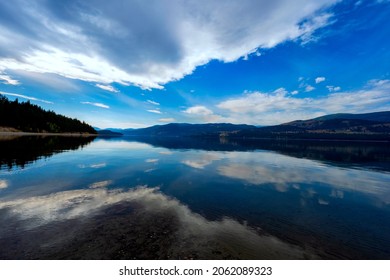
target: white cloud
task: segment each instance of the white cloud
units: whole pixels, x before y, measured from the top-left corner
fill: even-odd
[[[108,85],[96,84],[95,86],[100,88],[104,90],[116,93],[119,92],[118,90],[113,87],[114,86]]]
[[[53,104],[54,103],[46,100],[40,99],[33,97],[20,94],[5,92],[0,92],[0,94],[4,95],[11,96],[19,98],[21,98],[29,100],[41,102],[49,104]]]
[[[169,1],[153,0],[146,2],[95,1],[81,6],[77,0],[68,0],[65,6],[62,2],[30,1],[28,6],[23,0],[14,0],[11,6],[5,2],[0,4],[0,10],[6,11],[10,18],[20,18],[17,25],[12,21],[3,20],[0,29],[0,70],[7,70],[57,74],[71,79],[75,79],[109,85],[114,82],[126,85],[132,84],[145,89],[160,88],[168,82],[180,79],[193,72],[196,67],[205,64],[214,59],[226,62],[231,62],[252,54],[257,55],[264,49],[270,48],[289,40],[299,40],[306,42],[312,39],[314,31],[330,23],[332,15],[325,9],[339,0],[297,0],[293,2],[286,0],[275,1],[261,0],[226,1],[222,3],[216,0],[202,1]]]
[[[218,109],[219,108],[228,110],[234,113],[262,113],[271,110],[285,109],[287,107],[293,109],[297,109],[301,104],[302,99],[287,97],[285,92],[280,92],[275,95],[275,92],[269,93],[254,92],[252,93],[247,93],[244,97],[234,98],[222,102],[217,105]]]
[[[193,121],[197,123],[200,122],[204,122],[208,123],[215,122],[228,122],[230,121],[226,119],[219,115],[213,113],[213,111],[204,106],[198,105],[196,106],[190,107],[183,111],[182,112],[186,114],[186,116],[191,118],[191,121]]]
[[[173,118],[162,118],[157,121],[161,122],[166,123],[171,123],[177,121]]]
[[[305,92],[309,92],[315,90],[315,87],[311,86],[312,85],[307,85],[305,88]]]
[[[300,98],[292,96],[282,92],[275,94],[275,92],[270,93],[256,92],[243,94],[243,96],[226,100],[217,104],[217,108],[228,111],[223,116],[235,123],[243,123],[269,125],[278,124],[299,119],[307,119],[316,117],[327,114],[338,113],[358,113],[390,110],[390,80],[372,80],[361,90],[341,92],[334,92],[322,97],[312,98]]]
[[[90,105],[102,108],[108,109],[111,108],[107,105],[101,103],[87,102],[82,102],[80,103]]]
[[[316,87],[314,87],[306,82],[309,79],[306,79],[302,77],[301,77],[297,80],[300,82],[299,87],[299,88],[304,90],[304,92],[310,92],[316,89],[314,88]]]
[[[330,92],[340,91],[341,89],[341,87],[337,86],[326,86],[326,87],[329,91]]]
[[[159,103],[151,100],[147,100],[148,103],[158,106],[161,104]]]
[[[148,112],[157,114],[161,114],[161,111],[159,110],[147,110]]]
[[[317,84],[325,81],[327,79],[324,77],[318,77],[315,79],[315,83]]]
[[[290,93],[293,95],[295,95],[299,93],[299,91],[295,90]]]
[[[213,112],[209,109],[204,106],[192,106],[194,107],[190,107],[183,111],[185,113],[189,114],[200,115],[205,116],[213,114]]]

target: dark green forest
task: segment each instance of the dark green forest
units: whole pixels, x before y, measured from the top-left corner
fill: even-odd
[[[52,111],[47,111],[36,105],[30,103],[30,101],[24,102],[19,102],[18,99],[11,101],[4,96],[0,96],[0,126],[7,127],[11,127],[24,132],[53,133],[88,133],[97,134],[94,128],[84,122],[61,115],[57,114]]]

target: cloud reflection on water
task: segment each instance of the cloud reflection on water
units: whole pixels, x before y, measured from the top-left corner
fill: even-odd
[[[112,184],[114,182],[111,180],[104,180],[106,181],[101,181],[90,184],[89,187],[90,188],[94,189],[95,188],[103,188],[108,186]]]
[[[332,186],[331,196],[339,198],[343,197],[343,191],[356,191],[376,196],[386,203],[390,203],[390,190],[387,183],[390,179],[390,174],[386,173],[367,170],[341,168],[339,167],[325,165],[312,160],[290,157],[274,153],[264,152],[249,153],[237,152],[232,152],[224,155],[227,160],[217,166],[217,171],[220,175],[235,179],[242,180],[250,184],[256,185],[273,184],[278,191],[285,191],[291,187],[297,189],[300,185],[304,184],[328,186]]]
[[[25,222],[25,227],[38,230],[40,226],[55,222],[74,219],[87,218],[98,214],[105,209],[124,202],[135,203],[144,219],[156,215],[164,215],[173,217],[177,226],[175,230],[176,241],[169,250],[176,259],[181,254],[189,254],[195,250],[200,258],[212,258],[212,250],[217,250],[233,258],[243,258],[288,259],[315,258],[319,257],[308,249],[302,249],[284,242],[272,236],[262,233],[260,229],[253,229],[230,218],[226,217],[218,221],[211,221],[192,211],[177,200],[160,193],[157,188],[138,187],[128,191],[100,189],[91,189],[67,191],[44,196],[33,197],[0,202],[0,211],[7,211],[11,219],[18,219]]]
[[[86,168],[103,168],[107,166],[107,164],[105,163],[97,163],[88,165],[82,164],[78,165],[78,167],[83,169]]]
[[[7,180],[0,180],[0,190],[3,189],[9,188],[8,187],[9,184]]]
[[[201,152],[203,153],[198,153],[187,158],[187,159],[180,161],[184,164],[191,167],[198,169],[203,169],[207,166],[211,164],[215,161],[219,160],[223,158],[223,153],[213,152]]]

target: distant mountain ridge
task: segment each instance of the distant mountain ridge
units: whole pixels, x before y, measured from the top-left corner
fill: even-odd
[[[98,132],[97,130],[98,135],[103,136],[123,136],[123,134],[118,132],[113,131],[108,129],[100,130],[98,128]]]
[[[242,124],[238,125],[226,123],[219,123],[199,124],[177,123],[171,123],[164,125],[158,125],[150,127],[140,129],[128,130],[124,130],[124,134],[128,136],[151,136],[172,137],[195,136],[207,136],[225,134],[237,132],[243,130],[256,128],[255,126]]]
[[[390,111],[381,111],[383,112],[378,112],[359,114],[345,114],[347,113],[332,114],[314,118],[314,120],[320,120],[341,119],[349,119],[364,120],[382,122],[390,122]]]
[[[297,120],[279,125],[283,128],[286,128],[299,130],[323,132],[331,132],[366,133],[377,133],[388,132],[390,121],[390,111],[384,111],[386,112],[381,112],[362,114],[333,114],[307,120]]]
[[[259,127],[251,125],[223,123],[196,124],[178,123],[174,123],[163,125],[158,125],[141,129],[125,130],[122,133],[127,136],[158,137],[216,137],[239,138],[278,138],[283,137],[309,139],[361,139],[384,140],[390,140],[390,111],[363,114],[333,114],[307,120],[298,120],[278,125],[272,126]]]
[[[242,131],[235,135],[238,137],[278,137],[283,136],[293,138],[310,138],[331,139],[356,139],[389,140],[390,136],[390,111],[386,111],[384,112],[378,112],[363,114],[333,114],[307,120],[298,120],[274,126],[263,127],[250,131]]]

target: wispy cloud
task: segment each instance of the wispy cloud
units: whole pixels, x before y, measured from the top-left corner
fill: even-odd
[[[173,118],[162,118],[157,121],[161,122],[166,123],[171,123],[177,121]]]
[[[334,14],[328,13],[322,13],[324,14],[317,15],[310,17],[302,23],[302,24],[300,28],[302,33],[297,39],[299,39],[303,45],[308,44],[306,43],[314,42],[319,40],[319,38],[313,35],[316,30],[322,27],[332,24],[335,21],[332,19],[333,15]]]
[[[53,104],[54,103],[46,100],[40,99],[33,97],[20,94],[5,92],[0,92],[0,94],[4,95],[11,96],[19,98],[21,98],[29,100],[41,102],[49,104]]]
[[[157,114],[161,114],[161,112],[162,111],[158,110],[150,109],[152,110],[147,110],[148,112]]]
[[[191,73],[199,66],[205,64],[214,59],[229,62],[261,53],[261,49],[271,48],[286,41],[293,40],[309,41],[313,39],[313,33],[331,22],[332,14],[326,9],[339,0],[297,0],[293,2],[286,0],[281,0],[271,4],[267,1],[229,1],[221,5],[220,1],[212,0],[206,2],[192,1],[164,1],[140,2],[94,1],[92,10],[92,2],[81,6],[77,0],[67,0],[66,5],[61,2],[33,1],[27,6],[23,0],[14,0],[10,6],[7,2],[0,2],[0,10],[8,15],[2,19],[0,42],[0,70],[6,70],[56,74],[72,79],[76,79],[106,85],[116,82],[125,85],[134,85],[145,89],[158,88],[171,81],[178,80]],[[18,24],[6,18],[19,18]]]
[[[109,106],[101,103],[87,102],[81,102],[81,104],[85,104],[90,105],[97,107],[108,109],[110,108]]]
[[[0,82],[2,79],[3,83],[11,85],[18,85],[21,83],[17,80],[12,78],[8,75],[4,74],[3,75],[1,71],[0,72]]]
[[[148,103],[158,106],[161,104],[159,103],[151,100],[147,100]]]
[[[118,90],[113,87],[114,86],[108,85],[96,84],[95,86],[104,90],[116,93],[119,92]]]

